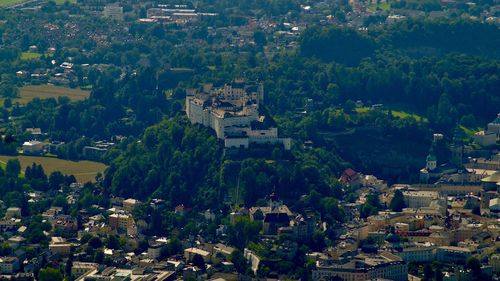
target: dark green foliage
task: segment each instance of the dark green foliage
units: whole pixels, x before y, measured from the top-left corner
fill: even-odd
[[[54,268],[43,268],[45,269],[41,269],[38,275],[38,279],[36,280],[43,281],[61,281],[63,280],[63,276],[61,272],[58,269]]]
[[[0,255],[3,256],[7,256],[11,255],[13,251],[12,252],[12,248],[9,243],[3,242],[5,243],[0,244]]]
[[[37,244],[38,243],[48,243],[48,239],[44,233],[44,231],[50,231],[51,227],[50,223],[46,222],[42,222],[42,221],[41,217],[32,217],[32,221],[29,224],[27,230],[23,235],[27,239],[29,243]]]
[[[110,249],[119,249],[120,245],[120,243],[118,237],[114,235],[110,235],[107,240],[106,243],[106,247]]]
[[[396,190],[394,194],[394,196],[390,203],[389,208],[393,211],[397,212],[401,212],[404,207],[405,209],[406,205],[404,199],[403,192],[402,194],[401,190]]]
[[[102,247],[103,244],[100,238],[96,237],[92,237],[88,242],[88,245],[91,247],[95,249]]]
[[[25,177],[28,182],[29,182],[31,187],[36,190],[46,191],[47,190],[49,186],[48,187],[47,177],[44,171],[42,166],[34,163],[33,162],[32,166],[27,166],[25,170]]]
[[[473,276],[477,278],[478,277],[481,275],[481,263],[478,258],[474,257],[470,257],[467,261],[466,264],[466,268],[471,270],[473,274]]]
[[[192,259],[192,261],[193,265],[198,267],[202,269],[203,271],[206,267],[206,265],[204,260],[202,256],[198,254],[195,254]]]
[[[432,264],[425,264],[423,269],[424,273],[424,276],[423,280],[432,280],[434,276],[434,271],[431,265]]]
[[[236,249],[232,252],[234,253],[231,253],[230,260],[234,265],[236,270],[240,273],[244,273],[246,272],[248,268],[248,264],[246,259],[244,258],[243,253],[243,252],[238,249]]]
[[[392,26],[390,30],[385,34],[395,47],[408,49],[412,52],[419,52],[420,47],[422,51],[426,48],[434,48],[436,53],[441,54],[447,52],[458,52],[472,54],[479,54],[498,57],[500,54],[498,47],[500,44],[500,31],[494,25],[482,23],[478,21],[462,20],[441,20],[435,21],[407,20]]]
[[[246,217],[239,217],[235,220],[234,224],[230,224],[227,231],[228,237],[229,242],[233,245],[242,250],[249,242],[255,242],[259,240],[258,235],[262,227],[262,222],[258,221],[250,221],[250,219]]]
[[[10,159],[7,161],[6,170],[6,175],[9,177],[13,178],[17,178],[19,174],[21,171],[21,165],[18,159]]]
[[[372,40],[351,29],[329,28],[319,29],[321,28],[312,28],[305,31],[302,35],[300,43],[300,51],[302,55],[316,57],[326,61],[334,61],[351,65],[358,64],[362,58],[370,56],[374,49],[374,44]]]
[[[378,194],[372,193],[366,197],[366,201],[364,205],[362,207],[360,215],[363,219],[371,215],[375,215],[379,213],[378,212],[382,207],[379,200]]]
[[[116,158],[105,176],[111,180],[107,182],[112,193],[125,197],[145,198],[151,195],[170,200],[173,205],[181,204],[190,205],[198,199],[200,204],[210,204],[220,199],[217,190],[203,196],[203,198],[192,197],[200,190],[210,190],[210,186],[215,186],[215,175],[221,156],[221,152],[216,138],[210,135],[206,129],[190,126],[185,118],[177,117],[171,120],[166,120],[146,130],[142,141],[130,140],[126,145],[127,147],[122,156]]]

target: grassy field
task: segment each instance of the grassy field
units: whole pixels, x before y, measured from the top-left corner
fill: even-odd
[[[6,7],[22,3],[28,1],[26,0],[0,0],[0,8],[2,7]],[[55,3],[59,5],[61,5],[65,3],[66,1],[70,3],[76,3],[76,0],[54,0]]]
[[[358,107],[360,108],[356,108],[355,111],[360,114],[362,114],[366,113],[371,109],[367,107]]]
[[[393,116],[400,118],[410,117],[414,118],[417,122],[427,122],[428,120],[424,117],[420,116],[420,115],[401,110],[397,110],[391,109],[391,112]],[[356,108],[355,111],[359,114],[365,114],[371,110],[369,107],[362,107],[360,108]],[[385,110],[384,108],[384,112],[387,112],[386,108]]]
[[[481,130],[481,128],[468,128],[462,125],[460,125],[460,127],[463,131],[464,135],[464,139],[469,139],[473,137],[475,133]]]
[[[369,5],[368,9],[373,12],[377,10],[377,8],[383,11],[388,11],[392,8],[391,7],[390,3],[386,1],[378,4],[374,3],[370,5]]]
[[[393,116],[401,118],[410,117],[414,118],[417,122],[422,122],[420,121],[427,122],[427,119],[416,114],[406,112],[402,111],[393,111],[395,110],[391,111]]]
[[[59,159],[50,157],[30,156],[0,156],[0,165],[4,165],[9,159],[18,158],[21,163],[22,168],[23,172],[27,166],[33,163],[39,164],[43,166],[44,170],[47,175],[54,171],[59,171],[65,174],[70,175],[74,175],[79,182],[95,181],[95,177],[99,172],[103,173],[107,166],[103,164],[98,162],[88,161],[72,161]]]
[[[55,2],[57,5],[61,5],[65,3],[66,2],[72,3],[74,4],[78,1],[76,0],[55,0]]]
[[[4,7],[13,5],[21,3],[25,1],[26,0],[0,0],[0,7]]]
[[[21,55],[21,60],[31,60],[40,58],[42,55],[38,53],[34,52],[22,52]]]
[[[83,100],[89,96],[90,92],[79,89],[73,89],[64,87],[49,85],[35,85],[30,86],[25,86],[20,89],[20,98],[13,99],[13,103],[18,102],[22,104],[26,104],[27,103],[35,98],[45,99],[48,98],[57,98],[63,96],[69,97],[72,100]]]

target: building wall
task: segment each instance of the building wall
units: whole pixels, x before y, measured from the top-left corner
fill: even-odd
[[[247,259],[251,266],[252,271],[255,273],[256,273],[259,267],[260,263],[260,258],[255,254],[251,251],[245,248],[244,251],[244,257]]]
[[[156,259],[156,258],[160,257],[161,253],[162,247],[149,247],[148,250],[148,257],[152,259]]]
[[[500,272],[500,255],[493,255],[489,260],[490,265],[493,267],[494,272]]]
[[[121,230],[127,230],[132,224],[132,219],[130,216],[126,215],[117,214],[113,214],[109,216],[109,224],[111,228]]]
[[[401,251],[396,254],[403,259],[405,261],[409,263],[412,262],[430,262],[434,261],[436,257],[435,248],[436,247],[420,247],[422,248],[403,249],[402,253]]]
[[[403,192],[404,197],[406,205],[409,208],[417,208],[428,207],[433,200],[437,199],[438,196],[437,193],[431,193],[428,195],[423,194],[425,193],[415,192]]]
[[[399,281],[404,281],[408,280],[408,265],[403,262],[391,262],[386,264],[374,267],[367,270],[345,269],[341,268],[329,267],[317,267],[317,269],[312,271],[312,280],[317,281],[327,281],[336,276],[339,277],[345,281],[350,281],[373,280],[378,278]]]
[[[497,134],[493,133],[483,132],[479,132],[481,133],[476,133],[474,136],[474,142],[480,145],[485,147],[494,145],[496,144]]]
[[[249,139],[247,138],[226,138],[225,141],[225,147],[230,148],[248,148],[249,146]]]
[[[500,136],[500,124],[494,123],[489,123],[488,126],[488,128],[487,132],[495,133],[498,136],[496,137]]]
[[[453,263],[464,264],[471,255],[471,252],[464,248],[465,249],[454,249],[447,247],[439,247],[436,252],[436,257],[438,261],[442,262]]]
[[[34,154],[39,153],[43,151],[43,143],[39,142],[35,142],[37,143],[32,143],[28,145],[24,144],[23,145],[23,152],[29,154]]]
[[[347,281],[363,281],[368,280],[368,276],[367,273],[361,272],[350,272],[338,271],[334,271],[327,269],[316,269],[318,270],[313,270],[312,275],[312,280],[317,281],[325,281],[330,280],[334,277],[340,277],[342,280]]]
[[[286,150],[291,150],[291,139],[287,138],[279,138],[277,128],[272,128],[264,130],[252,130],[251,123],[259,120],[258,104],[245,105],[248,101],[257,102],[263,101],[263,85],[259,84],[257,92],[248,97],[245,88],[234,88],[230,85],[225,85],[224,87],[208,91],[220,96],[224,99],[238,106],[242,106],[241,111],[236,115],[227,114],[223,107],[216,109],[206,106],[203,99],[197,98],[190,92],[186,99],[186,113],[192,124],[199,124],[211,128],[216,132],[217,138],[224,139],[228,136],[233,136],[238,138],[248,137],[247,142],[239,139],[225,141],[226,147],[248,147],[250,143],[263,144],[282,144]]]
[[[49,245],[49,248],[50,250],[53,254],[66,255],[70,254],[71,250],[71,245],[66,243],[64,244],[53,244]]]
[[[17,258],[13,258],[13,260],[4,262],[0,262],[0,273],[3,274],[11,274],[15,273],[19,270],[20,266],[19,261]]]

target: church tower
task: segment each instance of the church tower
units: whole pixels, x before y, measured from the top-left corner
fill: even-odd
[[[281,202],[280,202],[276,193],[274,191],[269,197],[269,203],[270,211],[272,212],[276,210],[281,206]]]
[[[433,171],[437,166],[437,158],[434,152],[433,146],[431,146],[429,153],[426,158],[426,169],[429,171]]]
[[[452,142],[451,147],[450,145],[451,155],[451,164],[452,164],[457,167],[462,167],[463,163],[463,143],[462,141],[463,137],[463,133],[461,129],[457,126],[454,131]]]

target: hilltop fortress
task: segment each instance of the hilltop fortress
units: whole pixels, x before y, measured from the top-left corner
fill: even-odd
[[[243,79],[235,79],[232,82],[221,87],[215,87],[211,84],[207,84],[203,85],[202,90],[190,89],[186,91],[186,112],[188,117],[192,124],[199,124],[211,128],[215,131],[218,138],[224,140],[225,148],[247,148],[253,145],[281,145],[288,151],[291,146],[291,138],[279,138],[277,127],[271,122],[267,122],[266,117],[260,114],[259,107],[263,105],[264,101],[264,88],[262,83],[254,82],[249,82]]]

